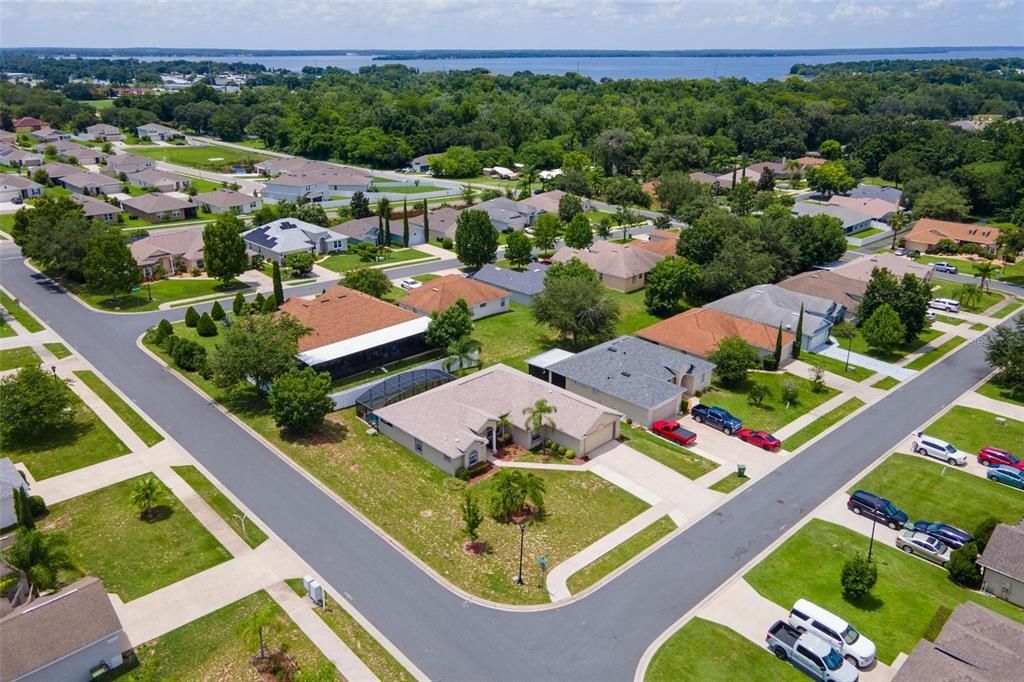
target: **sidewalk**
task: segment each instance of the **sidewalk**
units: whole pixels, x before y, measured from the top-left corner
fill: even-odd
[[[956,404],[979,409],[1012,419],[1020,421],[1024,421],[1024,406],[1019,405],[990,398],[974,391],[970,391],[956,400]],[[994,425],[993,430],[998,429]]]
[[[885,362],[860,353],[849,353],[850,364],[903,381],[910,379],[916,372],[894,364]],[[818,354],[845,362],[848,352],[837,344],[829,346],[818,351]]]
[[[132,452],[140,452],[146,450],[147,446],[135,432],[96,394],[75,375],[73,371],[91,369],[76,357],[74,362],[64,363],[56,367],[59,376],[71,380],[69,387],[127,447]]]
[[[842,391],[837,395],[776,431],[774,435],[781,440],[784,440],[812,423],[822,416],[837,408],[853,398],[861,396],[850,395],[854,392]],[[874,401],[860,397],[866,404]]]

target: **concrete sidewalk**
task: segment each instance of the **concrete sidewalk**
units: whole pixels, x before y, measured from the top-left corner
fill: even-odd
[[[86,364],[76,357],[74,362],[67,362],[57,365],[57,374],[63,378],[70,379],[70,388],[127,447],[132,452],[140,452],[148,448],[138,435],[115,413],[111,407],[74,374],[74,371],[91,370]],[[100,374],[95,374],[105,383]]]
[[[850,364],[867,369],[873,372],[894,378],[902,382],[911,378],[916,372],[897,365],[879,360],[869,356],[857,353],[849,353]],[[845,362],[848,352],[837,344],[819,350],[818,354]]]
[[[1024,421],[1024,406],[990,398],[973,391],[966,393],[956,400],[956,404],[974,408],[997,414],[997,415],[1020,421]],[[998,433],[998,427],[994,425],[992,433],[994,435]]]
[[[784,440],[812,423],[822,416],[828,413],[844,404],[855,396],[844,391],[794,420],[788,424],[774,432],[774,435],[781,440]],[[865,400],[866,403],[870,401]]]

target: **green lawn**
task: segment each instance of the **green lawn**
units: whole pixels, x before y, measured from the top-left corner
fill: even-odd
[[[921,638],[938,607],[954,608],[961,603],[970,600],[1024,623],[1024,610],[1010,604],[958,586],[949,579],[946,571],[878,542],[874,545],[873,556],[878,566],[878,581],[870,595],[856,602],[844,599],[839,579],[843,563],[856,554],[865,554],[869,539],[863,535],[834,524],[815,519],[811,521],[746,575],[746,579],[760,594],[788,610],[798,598],[805,598],[844,618],[876,643],[878,659],[890,665],[899,652],[910,652]]]
[[[162,498],[155,521],[143,521],[130,501],[132,487],[137,479],[131,479],[53,505],[40,527],[45,530],[63,532],[68,540],[68,552],[75,566],[67,581],[83,575],[94,575],[102,579],[106,590],[118,594],[125,602],[137,598],[230,559],[230,555],[169,490],[161,483]]]
[[[996,400],[999,400],[1017,405],[1024,406],[1024,394],[1018,397],[1014,397],[1010,389],[1002,387],[995,379],[991,379],[975,390],[980,394]]]
[[[852,364],[850,364],[847,370],[845,361],[827,356],[816,354],[810,354],[801,358],[810,365],[821,365],[826,371],[839,376],[844,377],[856,382],[860,382],[875,374],[872,371]],[[845,339],[841,345],[846,343]]]
[[[620,430],[621,437],[626,441],[631,448],[657,461],[665,466],[690,479],[695,479],[717,468],[718,464],[664,439],[647,431],[623,424]]]
[[[17,334],[7,321],[3,319],[0,319],[0,338],[8,338],[12,337],[17,336]]]
[[[936,315],[936,320],[943,323],[954,326],[957,326],[965,323],[967,321],[961,318],[956,318],[945,315]]]
[[[888,390],[900,384],[900,381],[890,376],[886,376],[871,385],[873,388],[877,388],[883,390]]]
[[[236,280],[236,284],[230,288],[223,288],[219,280],[200,278],[176,278],[162,280],[152,283],[151,287],[144,283],[137,285],[138,290],[127,296],[121,296],[116,302],[110,295],[92,293],[84,286],[76,286],[70,287],[74,293],[91,306],[103,310],[117,310],[135,312],[141,312],[157,310],[161,304],[189,298],[215,294],[232,295],[238,291],[247,291],[248,287]],[[151,288],[152,300],[148,300]]]
[[[440,275],[432,274],[424,274],[420,275],[416,275],[411,278],[415,280],[424,283],[440,278]]]
[[[560,342],[549,328],[535,322],[531,315],[530,309],[515,302],[510,302],[509,311],[484,318],[475,322],[474,338],[482,344],[481,361],[485,367],[500,362],[522,371],[526,371],[525,359],[557,346],[569,348],[567,342]]]
[[[1018,302],[1011,303],[1001,308],[992,314],[993,318],[1002,319],[1021,308],[1021,302],[1017,301]]]
[[[932,296],[935,298],[946,298],[958,300],[958,291],[963,285],[953,282],[943,280],[933,279],[931,283],[932,287]],[[968,312],[980,313],[996,305],[1004,300],[1004,296],[999,293],[991,291],[987,291],[982,294],[977,305],[971,306],[961,305],[961,309]]]
[[[846,236],[852,238],[859,239],[863,239],[869,237],[882,233],[884,230],[877,228],[866,228],[854,233]]]
[[[52,343],[43,343],[44,347],[52,353],[58,360],[70,356],[72,353],[63,343],[56,342]]]
[[[664,516],[610,551],[570,576],[567,585],[571,593],[575,594],[593,585],[675,530],[677,526],[669,516]]]
[[[152,680],[260,680],[259,675],[249,660],[258,652],[258,648],[246,644],[242,636],[244,625],[263,609],[269,608],[277,616],[272,627],[265,630],[265,639],[268,646],[275,648],[286,647],[288,656],[303,670],[318,670],[329,662],[324,656],[265,591],[260,591],[161,636],[141,646],[136,651],[140,665],[117,679],[129,682],[148,682]],[[333,677],[315,679],[343,679],[336,672]]]
[[[883,352],[869,347],[863,336],[862,330],[857,327],[852,346],[852,352],[863,354],[888,362],[896,362],[943,334],[939,331],[934,329],[926,329],[914,340],[908,343],[903,343],[890,352]],[[844,349],[850,341],[844,339],[843,343]]]
[[[39,357],[31,347],[27,346],[9,349],[0,350],[0,371],[9,370],[29,366],[35,366],[39,365],[41,361]]]
[[[83,104],[87,104],[99,110],[107,109],[113,107],[114,103],[114,99],[101,99],[97,100],[88,100],[82,101]]]
[[[988,329],[988,325],[979,322],[971,325],[970,329],[974,331],[985,331]]]
[[[776,659],[766,648],[753,643],[730,628],[699,618],[694,618],[669,638],[655,653],[645,675],[645,682],[675,682],[681,680],[698,680],[702,682],[799,682],[807,679],[792,666]],[[766,623],[765,632],[771,625]]]
[[[397,194],[416,194],[443,191],[447,188],[437,186],[406,184],[402,183],[392,184],[382,183],[375,186],[377,191],[382,193]]]
[[[132,153],[168,163],[186,166],[214,172],[230,172],[234,166],[246,166],[271,158],[256,151],[245,151],[217,145],[208,145],[204,146],[144,146],[127,149]]]
[[[812,439],[825,431],[863,406],[864,402],[858,398],[854,397],[820,417],[783,441],[783,448],[788,451],[793,452]]]
[[[43,331],[44,327],[24,308],[17,302],[4,292],[0,291],[0,302],[10,315],[26,329],[29,333],[33,333]]]
[[[440,260],[428,253],[412,248],[403,249],[399,248],[391,251],[386,261],[370,262],[363,261],[356,253],[343,253],[331,255],[317,264],[338,273],[343,273],[351,270],[373,266],[383,266],[385,269],[398,266],[412,260],[427,259],[423,262]]]
[[[73,373],[106,403],[132,430],[146,445],[151,447],[164,439],[133,407],[126,402],[93,372],[89,370],[77,370]]]
[[[970,276],[976,276],[977,264],[989,261],[973,260],[948,256],[937,256],[923,255],[914,260],[920,263],[927,264],[938,262],[948,262],[957,266],[960,274]],[[996,264],[997,268],[994,279],[1016,283],[1024,283],[1024,259],[1011,265],[1003,266]],[[954,287],[959,286],[954,283]]]
[[[995,484],[984,478],[948,467],[941,463],[913,455],[896,453],[850,488],[848,492],[860,489],[868,490],[891,500],[911,517],[911,521],[924,520],[945,522],[972,532],[979,523],[989,516],[995,516],[1005,523],[1016,524],[1024,514],[1024,495],[1011,487]]]
[[[335,599],[328,595],[326,609],[318,608],[314,611],[352,650],[367,667],[383,682],[413,682],[415,678],[368,632],[362,627],[356,619],[341,607]],[[302,590],[299,595],[305,596],[305,591],[299,579],[299,586]]]
[[[750,477],[745,475],[741,477],[735,472],[724,478],[709,486],[709,489],[720,493],[729,494],[751,480]]]
[[[615,331],[621,335],[632,335],[637,331],[660,321],[661,319],[647,312],[644,302],[644,290],[639,290],[628,294],[605,288],[605,290],[619,306],[620,312],[620,318]]]
[[[722,407],[744,422],[744,426],[758,430],[775,431],[839,394],[836,389],[829,387],[822,393],[813,393],[810,380],[786,372],[752,372],[741,386],[733,389],[724,387],[716,380],[703,396],[701,403]],[[797,403],[787,406],[781,401],[780,388],[782,381],[787,379],[795,382],[799,389],[799,397]],[[747,395],[754,382],[767,386],[771,393],[758,408],[747,403]]]
[[[926,432],[930,435],[946,440],[968,454],[976,454],[982,447],[989,446],[1003,447],[1016,452],[1021,450],[1020,444],[1024,443],[1024,422],[1006,418],[1004,426],[996,424],[997,415],[982,410],[957,405],[944,415],[926,427]]]
[[[30,442],[12,442],[0,444],[0,456],[10,457],[12,461],[24,463],[35,479],[40,480],[71,471],[129,453],[128,447],[75,395],[68,388],[75,413],[74,421],[69,427],[51,432]]]
[[[908,369],[917,370],[921,370],[932,364],[957,347],[965,342],[965,338],[958,336],[954,336],[932,350],[924,354],[919,356],[905,366]]]
[[[250,547],[255,548],[267,539],[267,535],[260,527],[250,520],[246,520],[243,527],[242,519],[244,515],[232,501],[226,496],[194,466],[188,465],[171,467],[192,489],[215,510],[218,514]]]

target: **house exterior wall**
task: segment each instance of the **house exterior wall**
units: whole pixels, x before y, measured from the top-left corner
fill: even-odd
[[[905,239],[903,240],[905,247],[909,250],[918,250],[923,253],[927,253],[935,250],[936,246],[937,245],[929,244],[911,239]],[[991,245],[979,244],[977,245],[989,252],[994,254],[996,251],[996,244]],[[958,244],[973,243],[968,241],[959,241]]]
[[[1021,607],[1024,607],[1024,584],[1020,581],[989,569],[983,569],[983,582],[982,589],[986,592]]]
[[[577,456],[589,455],[596,449],[617,438],[619,434],[619,419],[613,415],[607,415],[604,419],[602,424],[584,439],[581,449],[576,450]]]
[[[381,435],[385,436],[453,477],[458,468],[464,466],[465,456],[450,460],[442,453],[428,444],[417,440],[410,434],[386,421],[377,419],[377,427]],[[484,455],[481,451],[478,455],[482,461]],[[417,441],[421,445],[417,449]]]
[[[266,183],[265,188],[262,194],[264,197],[282,200],[296,201],[301,197],[311,195],[309,198],[314,201],[322,200],[327,198],[328,191],[326,183],[320,183],[304,186],[298,186],[284,185],[270,181]]]
[[[152,222],[163,222],[196,217],[196,207],[191,207],[186,209],[170,211],[162,211],[154,213],[146,213],[126,205],[122,208],[129,214],[135,217]]]
[[[677,396],[657,406],[649,408],[592,388],[576,381],[571,378],[564,377],[564,388],[575,394],[620,412],[633,421],[646,427],[658,419],[663,419],[676,414],[683,394],[681,388]],[[561,382],[554,385],[561,386]]]
[[[89,672],[95,667],[104,663],[112,670],[123,663],[122,653],[131,646],[123,632],[118,632],[89,646],[22,677],[18,678],[19,682],[49,682],[53,680],[60,680],[68,682],[89,682],[92,678]]]
[[[126,163],[123,165],[119,165],[115,164],[115,167],[111,167],[108,160],[108,170],[117,173],[133,174],[148,169],[155,168],[155,162],[149,159],[145,159],[145,160],[133,163]]]
[[[240,214],[247,214],[260,209],[262,206],[262,199],[255,197],[250,202],[237,207]],[[233,213],[236,207],[218,207],[207,204],[203,204],[205,212],[211,213],[217,215]]]
[[[4,493],[0,498],[0,528],[6,528],[13,525],[17,522],[16,514],[14,508],[14,503],[13,490]]]
[[[645,284],[645,274],[638,274],[634,277],[630,278],[625,278],[598,273],[599,278],[604,286],[621,292],[628,293],[644,288]]]
[[[423,244],[426,242],[425,234],[422,226],[410,224],[409,229],[409,241],[408,246],[415,246]],[[403,241],[403,232],[401,228],[397,231],[392,230],[392,242],[402,245]]]
[[[706,389],[710,385],[712,377],[713,370],[709,370],[699,374],[687,374],[682,376],[681,383],[682,387],[686,389],[688,395],[691,396]],[[783,348],[783,357],[791,356],[791,345],[790,343],[788,352],[786,347]]]

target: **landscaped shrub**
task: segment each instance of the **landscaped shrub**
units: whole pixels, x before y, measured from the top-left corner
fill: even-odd
[[[557,448],[558,453],[563,456],[566,454],[567,450],[566,446],[558,445]]]
[[[778,368],[778,363],[774,357],[775,356],[767,355],[762,357],[762,368],[767,371],[776,371]]]
[[[464,467],[460,466],[455,473],[455,477],[463,481],[470,481],[470,474],[468,470]]]
[[[233,301],[232,306],[233,313],[237,316],[243,314],[244,309],[245,305],[245,299],[241,292],[236,294],[236,295]]]
[[[158,330],[163,331],[164,335],[170,335],[174,333],[173,325],[166,319],[161,319],[157,326]]]
[[[199,314],[196,311],[193,306],[189,306],[186,312],[184,320],[187,327],[192,328],[196,327],[200,318]]]
[[[275,311],[277,307],[277,302],[275,296],[271,295],[264,300],[261,308],[261,312],[266,314],[271,313]]]
[[[989,516],[979,523],[973,533],[979,554],[983,552],[995,528],[1000,523],[996,517]]]
[[[576,455],[575,456],[575,451],[572,449],[567,449],[564,455],[567,460],[574,460]]]
[[[173,350],[169,351],[176,365],[182,369],[189,371],[198,371],[206,367],[206,349],[196,342],[189,339],[179,339],[174,345]]]
[[[172,354],[175,346],[180,339],[177,335],[166,336],[161,345],[168,354]]]
[[[210,317],[215,321],[219,321],[223,319],[226,314],[221,305],[219,301],[218,301],[213,304],[210,313]]]
[[[28,498],[29,509],[31,514],[35,519],[46,513],[48,509],[41,495],[33,495]]]
[[[173,334],[173,327],[165,318],[150,332],[148,340],[158,345],[162,345],[167,337]]]
[[[790,404],[796,403],[799,398],[799,387],[796,382],[787,379],[782,381],[780,384],[780,396],[783,403]]]
[[[854,600],[858,599],[869,593],[877,581],[877,566],[859,554],[846,562],[842,568],[841,581],[844,595],[848,598]]]
[[[202,337],[209,337],[216,336],[218,332],[216,324],[210,314],[204,312],[200,318],[196,326],[197,333]]]
[[[442,241],[442,247],[449,250],[453,249],[454,245],[452,239],[445,237]]]
[[[980,569],[977,565],[978,550],[975,542],[969,542],[952,552],[947,568],[951,579],[955,582],[968,588],[977,589],[982,585],[982,577]]]
[[[551,450],[553,446],[553,441],[552,442],[550,439],[546,440],[545,440],[543,445],[546,450]]]

